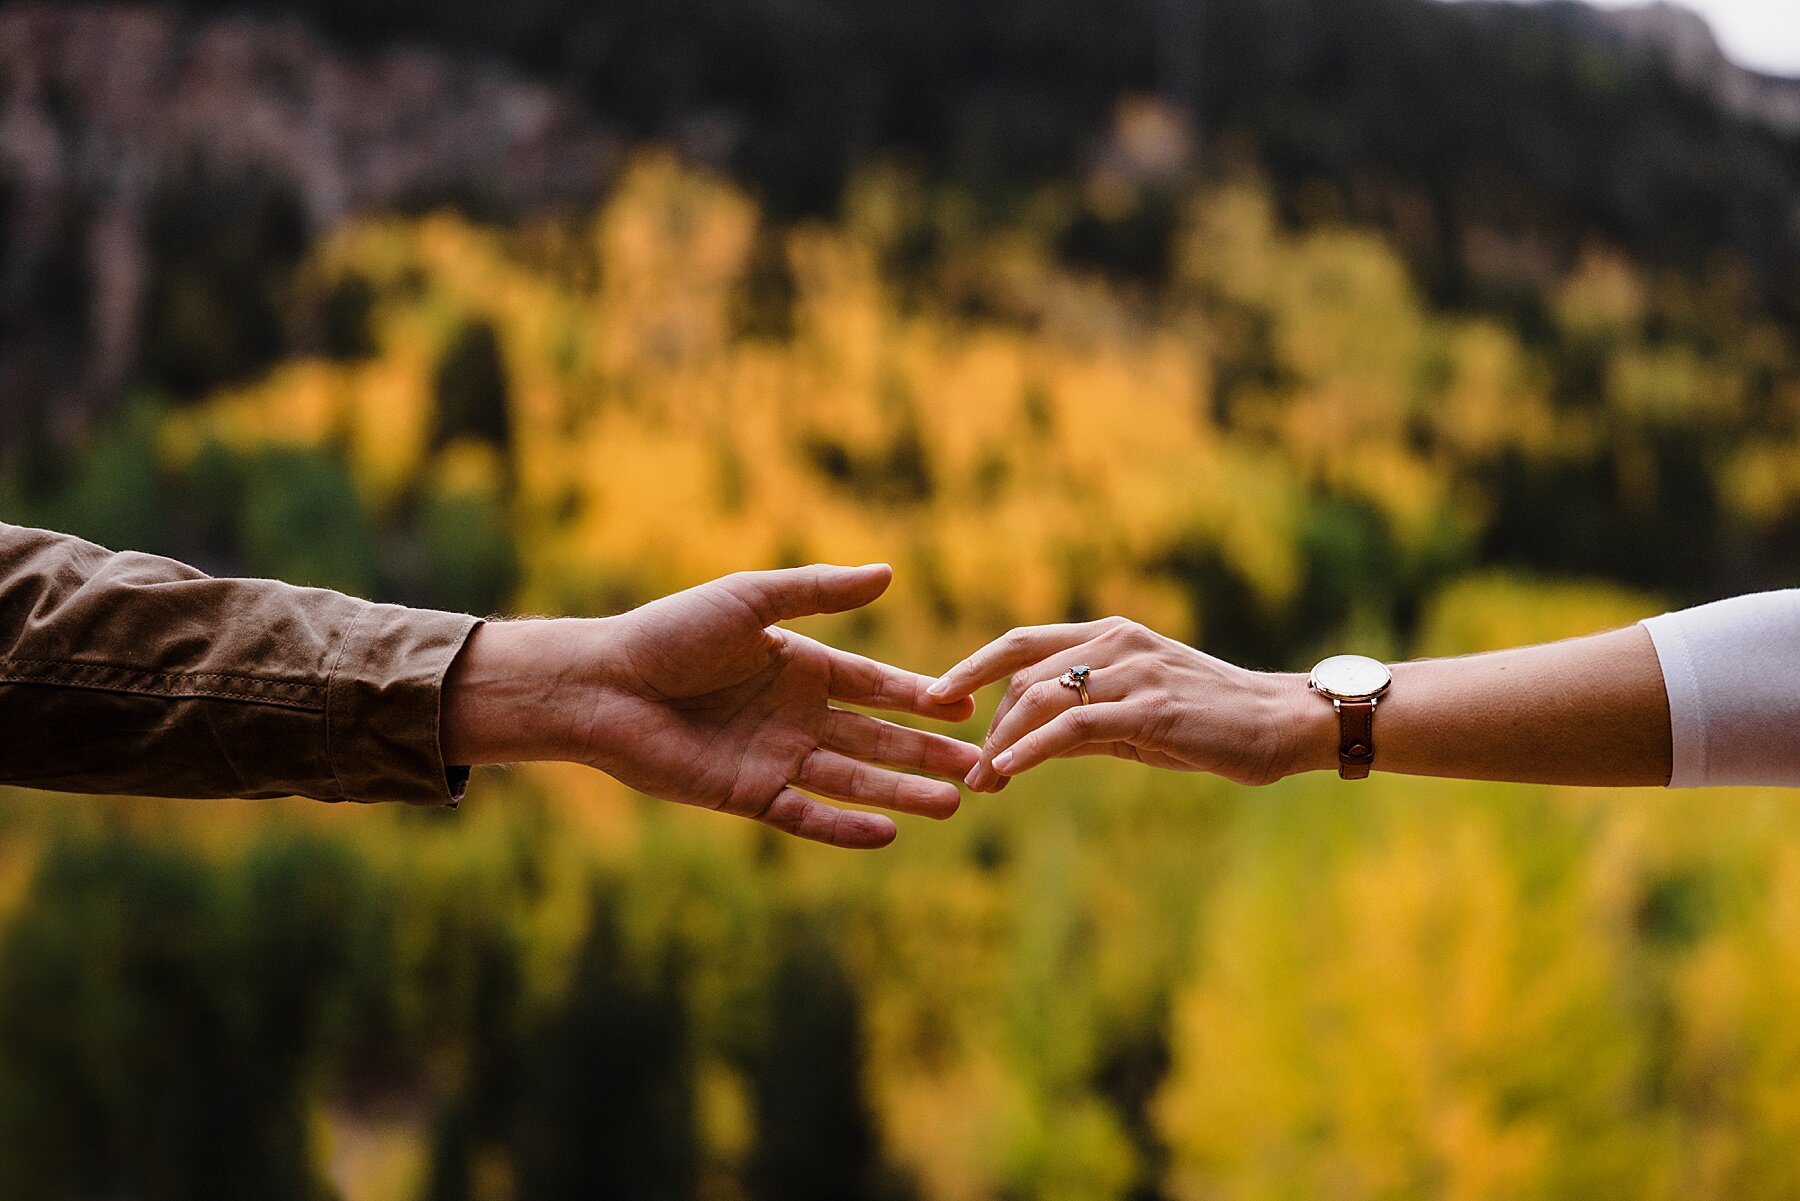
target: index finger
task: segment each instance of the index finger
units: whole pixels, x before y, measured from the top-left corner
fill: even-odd
[[[949,722],[960,722],[970,717],[974,710],[973,702],[966,698],[938,698],[927,694],[933,681],[929,677],[855,654],[820,644],[826,656],[829,673],[829,695],[834,700],[856,705],[916,715]]]
[[[861,760],[909,770],[926,772],[946,779],[961,780],[975,765],[979,756],[978,748],[965,742],[942,735],[900,725],[854,711],[828,708],[820,745]]]
[[[1091,640],[1117,622],[1109,618],[1096,621],[1016,628],[978,650],[952,668],[929,687],[929,695],[940,702],[968,697],[981,688],[1060,651],[1069,650]]]

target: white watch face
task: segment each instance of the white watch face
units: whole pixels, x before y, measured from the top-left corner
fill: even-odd
[[[1375,659],[1359,655],[1338,655],[1323,660],[1314,667],[1311,676],[1312,685],[1324,694],[1339,699],[1361,699],[1376,696],[1385,691],[1391,682],[1391,674],[1387,666]]]

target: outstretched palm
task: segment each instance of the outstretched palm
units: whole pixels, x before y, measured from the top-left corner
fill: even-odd
[[[926,695],[931,679],[830,648],[774,624],[794,617],[857,608],[880,596],[892,577],[888,567],[815,567],[734,575],[662,599],[607,622],[607,683],[588,725],[589,762],[636,789],[666,799],[751,817],[795,834],[839,846],[875,847],[893,840],[895,826],[884,816],[837,808],[799,792],[940,818],[953,814],[960,800],[956,785],[885,769],[874,764],[960,779],[975,765],[978,751],[965,743],[830,706],[830,700],[954,721],[970,716],[972,701],[939,702]]]

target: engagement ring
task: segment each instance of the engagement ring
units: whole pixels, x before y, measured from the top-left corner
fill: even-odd
[[[1058,678],[1058,682],[1065,687],[1075,689],[1079,694],[1082,705],[1088,704],[1090,700],[1087,687],[1087,682],[1091,674],[1091,668],[1086,665],[1075,665]]]

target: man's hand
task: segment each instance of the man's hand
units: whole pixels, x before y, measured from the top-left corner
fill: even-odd
[[[886,816],[835,807],[805,794],[943,819],[961,802],[956,784],[922,779],[904,770],[960,779],[975,766],[978,752],[968,744],[831,706],[830,700],[958,722],[973,713],[971,699],[940,701],[926,695],[931,679],[834,649],[776,626],[785,619],[858,608],[879,597],[892,579],[887,565],[850,568],[821,566],[733,575],[659,600],[614,618],[491,623],[476,630],[445,681],[442,742],[446,761],[460,764],[558,758],[586,763],[651,796],[749,817],[805,838],[845,847],[876,848],[893,841],[896,827]]]

